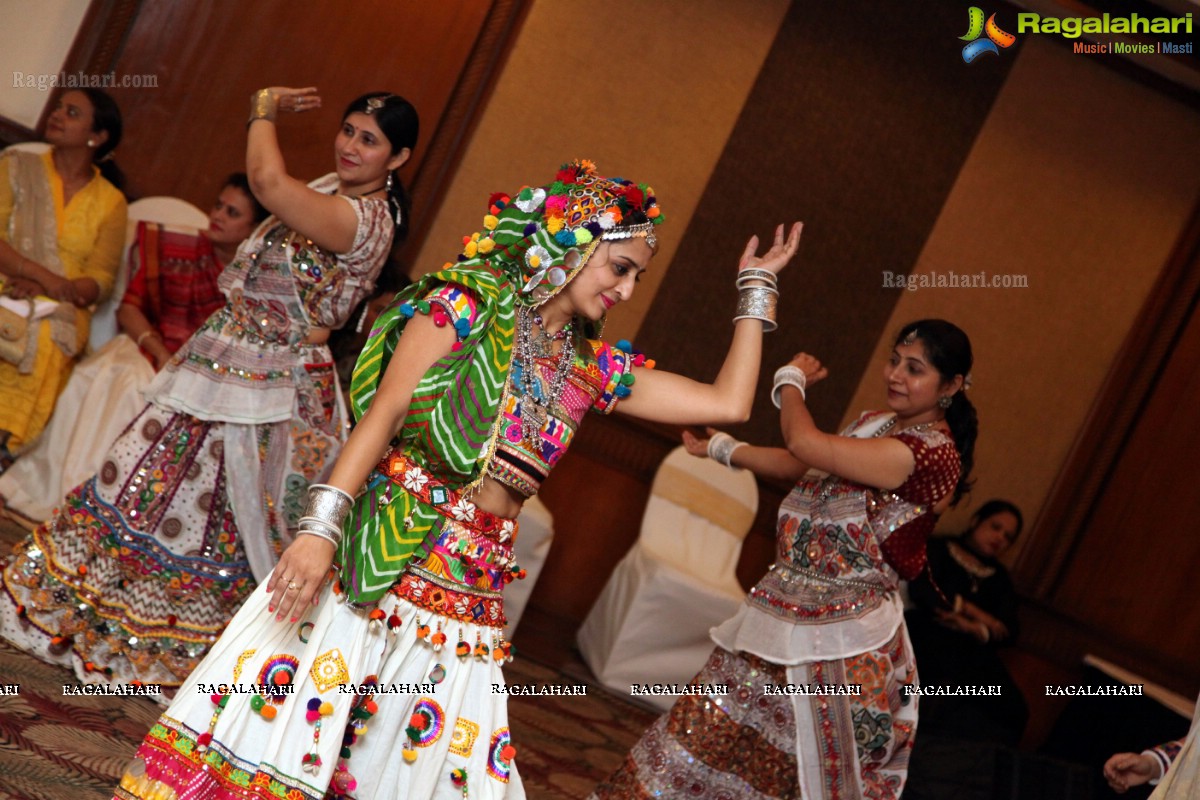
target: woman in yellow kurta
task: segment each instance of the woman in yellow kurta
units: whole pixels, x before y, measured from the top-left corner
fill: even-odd
[[[47,123],[46,140],[54,147],[44,155],[10,150],[0,156],[0,272],[9,298],[48,297],[58,304],[38,303],[38,319],[29,325],[23,349],[19,340],[0,359],[0,471],[43,430],[73,365],[86,347],[92,306],[111,292],[125,237],[126,200],[112,181],[119,181],[119,173],[107,158],[121,138],[121,115],[113,99],[100,90],[88,89],[64,92]],[[24,302],[16,307],[28,315]]]

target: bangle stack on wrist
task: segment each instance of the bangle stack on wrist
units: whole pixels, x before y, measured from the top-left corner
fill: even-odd
[[[353,502],[353,498],[341,489],[326,484],[312,484],[308,490],[309,499],[305,514],[299,519],[298,534],[313,535],[331,542],[337,547],[343,539],[342,524]]]
[[[731,459],[733,453],[738,447],[746,445],[746,442],[736,440],[729,434],[722,432],[717,432],[710,438],[707,447],[707,455],[713,460],[728,467],[732,468]]]
[[[262,89],[251,96],[251,110],[247,125],[259,119],[275,122],[277,110],[277,99],[270,89]]]
[[[781,408],[781,391],[783,386],[788,385],[794,386],[800,391],[802,398],[806,400],[806,377],[804,372],[795,366],[788,365],[778,369],[775,373],[771,395],[772,401],[776,408]]]
[[[736,283],[739,293],[734,322],[743,319],[756,319],[762,322],[764,332],[774,331],[777,327],[776,321],[776,311],[778,294],[776,274],[771,271],[757,268],[749,268],[739,271]]]

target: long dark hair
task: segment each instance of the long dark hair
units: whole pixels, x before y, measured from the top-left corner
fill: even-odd
[[[358,97],[348,105],[343,115],[343,121],[352,113],[362,113],[372,116],[391,145],[391,154],[395,155],[403,148],[414,149],[419,133],[419,118],[416,109],[404,97],[386,92],[371,92]],[[396,223],[394,234],[394,243],[402,242],[408,234],[411,202],[405,187],[394,170],[390,175],[392,184],[388,194],[388,202]]]
[[[118,105],[112,96],[100,89],[90,88],[75,89],[87,96],[93,108],[93,116],[92,131],[96,133],[103,131],[108,133],[107,140],[98,147],[93,155],[93,160],[103,177],[119,190],[124,191],[125,179],[124,173],[116,164],[112,154],[120,143],[123,131],[123,119]]]
[[[907,342],[911,336],[922,342],[925,354],[944,382],[952,381],[956,376],[964,376],[964,386],[951,397],[951,404],[945,410],[945,417],[960,457],[961,473],[950,504],[955,506],[964,494],[968,492],[973,482],[969,478],[973,465],[974,447],[978,432],[977,412],[965,393],[965,381],[973,366],[973,355],[969,338],[962,330],[950,322],[939,319],[925,319],[908,323],[898,333],[894,345]]]

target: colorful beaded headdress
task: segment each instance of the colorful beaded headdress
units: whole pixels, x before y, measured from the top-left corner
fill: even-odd
[[[528,306],[540,305],[556,295],[586,264],[600,241],[642,237],[652,249],[657,247],[655,227],[665,221],[651,187],[619,178],[606,178],[596,174],[594,163],[581,159],[562,166],[553,183],[543,187],[524,187],[514,198],[500,192],[491,196],[483,231],[464,238],[464,251],[458,258],[458,268],[480,265],[503,271],[517,290],[518,302]]]

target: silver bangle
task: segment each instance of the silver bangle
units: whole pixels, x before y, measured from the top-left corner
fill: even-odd
[[[342,524],[353,502],[353,498],[347,493],[339,488],[324,484],[311,484],[308,491],[308,505],[299,521],[300,532],[324,531],[340,540],[342,535]]]
[[[800,391],[802,398],[806,401],[806,374],[796,366],[787,365],[775,371],[771,399],[776,408],[781,408],[781,391],[783,386],[788,385],[794,386]]]
[[[297,536],[304,535],[309,535],[331,542],[335,547],[340,548],[341,542],[341,536],[336,537],[332,536],[327,532],[319,530],[307,529],[302,526],[297,532]]]
[[[707,447],[707,453],[709,458],[727,467],[736,469],[731,462],[732,453],[739,447],[748,443],[733,438],[729,433],[719,432],[710,437]]]
[[[763,332],[769,332],[773,331],[778,327],[775,321],[778,291],[772,287],[760,286],[750,286],[740,289],[734,320],[735,323],[742,319],[755,319],[763,322]]]
[[[735,282],[736,286],[739,290],[748,286],[761,285],[766,285],[772,287],[777,286],[778,279],[776,274],[768,270],[757,268],[747,268],[738,272]],[[761,281],[764,283],[759,284],[751,283],[751,281]]]

